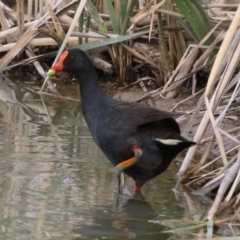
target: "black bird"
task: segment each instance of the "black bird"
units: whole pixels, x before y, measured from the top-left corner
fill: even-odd
[[[189,141],[180,135],[179,124],[173,119],[180,114],[165,111],[161,111],[144,104],[116,100],[108,96],[101,90],[95,69],[91,61],[83,51],[76,48],[74,48],[63,52],[58,61],[48,72],[49,77],[60,71],[73,73],[77,78],[80,88],[82,111],[92,136],[98,146],[117,169],[121,172],[123,172],[134,179],[136,186],[135,192],[139,192],[144,183],[165,171],[177,154],[186,148],[195,145],[195,142]]]

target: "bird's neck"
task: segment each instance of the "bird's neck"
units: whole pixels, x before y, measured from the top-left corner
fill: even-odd
[[[87,70],[89,71],[84,71],[78,72],[75,74],[77,78],[78,82],[80,86],[81,101],[84,102],[91,102],[95,100],[93,99],[97,99],[107,97],[105,93],[103,92],[98,83],[97,75],[94,68],[90,69]]]
[[[109,97],[103,92],[98,83],[97,75],[94,68],[92,66],[92,69],[88,69],[88,71],[83,71],[76,73],[75,74],[78,80],[80,87],[80,93],[82,110],[85,118],[88,123],[89,125],[91,120],[91,119],[98,116],[98,114],[101,110],[102,109],[112,103],[112,98]]]

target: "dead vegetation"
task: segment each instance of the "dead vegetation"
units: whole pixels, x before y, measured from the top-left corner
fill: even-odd
[[[228,118],[239,122],[239,116],[235,113],[239,112],[240,90],[239,60],[240,56],[240,7],[239,2],[231,2],[217,1],[210,3],[202,2],[202,7],[208,15],[201,26],[198,21],[204,18],[203,12],[199,13],[199,19],[187,16],[182,7],[172,0],[155,1],[126,1],[128,6],[122,6],[120,1],[96,1],[94,5],[90,0],[75,1],[77,0],[60,1],[40,0],[37,5],[32,1],[28,1],[27,10],[22,0],[18,0],[16,12],[0,2],[0,19],[2,30],[0,34],[1,43],[0,52],[5,53],[0,61],[0,71],[8,70],[17,65],[32,62],[44,80],[42,87],[40,91],[45,92],[46,83],[53,94],[59,94],[45,74],[46,70],[37,60],[48,55],[35,56],[43,46],[60,46],[55,62],[66,46],[77,46],[87,51],[97,49],[98,54],[91,57],[95,66],[106,72],[116,71],[120,81],[132,79],[133,75],[137,76],[135,82],[130,84],[140,84],[144,92],[143,100],[150,97],[166,99],[176,96],[179,88],[188,81],[192,88],[191,96],[176,105],[174,109],[186,101],[190,101],[194,96],[199,95],[199,101],[187,117],[181,120],[188,121],[188,130],[198,123],[199,125],[193,140],[199,144],[189,150],[178,173],[180,181],[186,183],[188,187],[194,188],[196,193],[206,194],[217,191],[213,204],[204,220],[213,221],[220,215],[222,219],[235,224],[239,223],[240,203],[240,126],[230,128],[222,125],[223,120]],[[209,76],[205,89],[197,90],[197,73],[204,70]],[[192,167],[191,162],[197,150],[204,143],[205,149],[199,162]],[[153,91],[148,91],[144,83],[151,80],[156,81],[159,88]],[[11,61],[24,50],[28,58],[16,64]],[[214,159],[209,160],[209,153],[212,147],[218,148],[219,156]],[[151,76],[139,77],[137,73],[144,66],[148,68]],[[107,51],[112,60],[108,63],[101,55],[102,51]],[[225,141],[232,141],[232,149],[226,149]],[[205,137],[206,127],[212,131],[212,136]],[[230,219],[229,214],[234,212]]]

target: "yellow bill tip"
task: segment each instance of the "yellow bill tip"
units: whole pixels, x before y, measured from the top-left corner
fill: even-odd
[[[54,76],[56,73],[56,71],[52,69],[50,69],[47,73],[48,76]]]

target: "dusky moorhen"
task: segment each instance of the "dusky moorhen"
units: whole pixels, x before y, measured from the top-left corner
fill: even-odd
[[[195,145],[195,142],[189,141],[180,135],[179,125],[174,119],[179,113],[160,111],[145,104],[121,101],[112,98],[108,96],[101,90],[95,69],[91,61],[83,51],[77,48],[73,48],[63,52],[58,61],[47,73],[51,76],[58,72],[64,71],[72,73],[76,76],[80,87],[82,110],[84,116],[92,136],[98,146],[117,169],[122,172],[133,178],[136,185],[135,192],[139,192],[144,183],[165,171],[177,154],[186,148]]]

